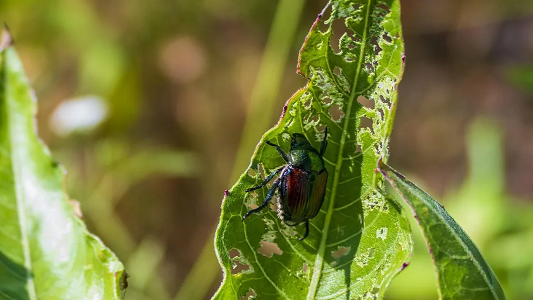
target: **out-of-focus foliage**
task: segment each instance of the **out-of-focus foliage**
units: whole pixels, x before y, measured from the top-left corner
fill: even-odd
[[[506,299],[498,280],[477,247],[456,221],[449,215],[441,204],[402,175],[381,161],[378,166],[379,170],[387,180],[401,196],[411,207],[426,240],[426,243],[436,267],[439,299],[473,299],[477,298],[490,299]]]
[[[498,277],[509,299],[527,299],[533,297],[533,289],[531,285],[533,274],[533,265],[528,251],[532,241],[533,224],[528,220],[533,214],[533,204],[518,202],[507,193],[504,180],[503,139],[501,131],[494,121],[484,116],[475,120],[469,127],[467,144],[469,168],[468,176],[462,186],[449,192],[443,199],[446,209],[476,243]],[[423,299],[437,297],[434,287],[436,283],[432,263],[420,232],[414,231],[415,248],[412,263],[392,284],[389,294],[399,299]],[[411,223],[416,221],[411,217]]]
[[[4,299],[73,299],[83,295],[88,298],[103,299],[119,299],[121,291],[119,283],[124,271],[123,265],[111,251],[95,236],[89,233],[77,214],[64,190],[63,180],[64,174],[63,169],[51,157],[49,151],[38,138],[34,120],[36,105],[21,63],[11,43],[10,34],[5,30],[0,38],[0,206],[2,223],[0,233],[0,296]]]

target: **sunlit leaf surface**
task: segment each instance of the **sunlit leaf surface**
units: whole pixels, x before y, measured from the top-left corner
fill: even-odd
[[[215,241],[217,253],[226,276],[214,299],[246,299],[256,297],[260,299],[344,299],[381,298],[387,285],[409,259],[412,247],[409,225],[399,205],[383,192],[383,178],[374,171],[379,157],[388,157],[387,146],[393,120],[398,86],[403,70],[403,45],[401,34],[399,1],[332,1],[332,5],[324,10],[313,25],[301,50],[298,68],[299,73],[309,79],[308,85],[294,94],[284,108],[278,124],[266,133],[256,149],[249,167],[227,194],[222,205],[222,214]],[[304,226],[288,227],[277,218],[275,202],[258,214],[252,215],[243,222],[242,216],[263,201],[269,187],[246,193],[246,189],[258,184],[269,174],[285,163],[273,147],[266,144],[266,140],[279,144],[285,151],[289,150],[289,133],[301,132],[319,150],[325,126],[329,129],[328,146],[324,158],[329,175],[325,200],[320,212],[310,223],[310,236],[303,241],[299,241],[305,230]]]
[[[483,257],[475,244],[463,230],[438,202],[403,176],[385,164],[380,162],[379,169],[386,179],[412,208],[420,225],[436,267],[438,276],[438,291],[441,299],[506,299],[498,280],[492,270]]]
[[[63,170],[51,157],[48,150],[37,137],[34,117],[36,110],[36,104],[21,64],[14,49],[11,45],[9,34],[4,33],[0,45],[0,218],[0,299],[45,299],[49,300],[66,299],[118,299],[120,295],[120,280],[123,270],[123,266],[109,249],[105,247],[99,239],[88,232],[85,226],[75,213],[63,188],[64,180]]]

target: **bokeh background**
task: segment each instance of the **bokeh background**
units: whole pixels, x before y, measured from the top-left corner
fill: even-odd
[[[298,51],[310,26],[327,1],[279,0],[232,1],[228,0],[104,0],[0,0],[0,19],[9,25],[19,53],[39,101],[38,123],[40,135],[69,173],[67,184],[72,198],[80,202],[88,226],[119,256],[132,276],[126,299],[209,299],[222,279],[212,248],[212,233],[217,223],[222,196],[245,167],[263,131],[274,125],[287,98],[306,82],[295,73]],[[401,0],[407,61],[392,139],[390,163],[440,200],[476,242],[499,277],[509,299],[533,299],[533,2],[528,0],[441,0],[429,1]],[[392,283],[387,299],[436,299],[434,272],[418,230],[412,222],[416,240],[416,251],[411,265]]]

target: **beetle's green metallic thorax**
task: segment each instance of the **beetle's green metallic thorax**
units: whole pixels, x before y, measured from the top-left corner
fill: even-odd
[[[292,135],[291,144],[291,148],[289,154],[289,164],[294,167],[305,171],[309,173],[317,173],[321,172],[324,168],[324,163],[323,159],[320,154],[308,141],[302,134],[296,133]]]

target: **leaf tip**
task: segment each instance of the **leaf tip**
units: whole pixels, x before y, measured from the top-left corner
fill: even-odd
[[[2,31],[2,34],[0,38],[0,50],[2,50],[8,48],[14,44],[14,41],[10,32],[10,30],[7,24],[7,23],[4,22],[4,27]]]

